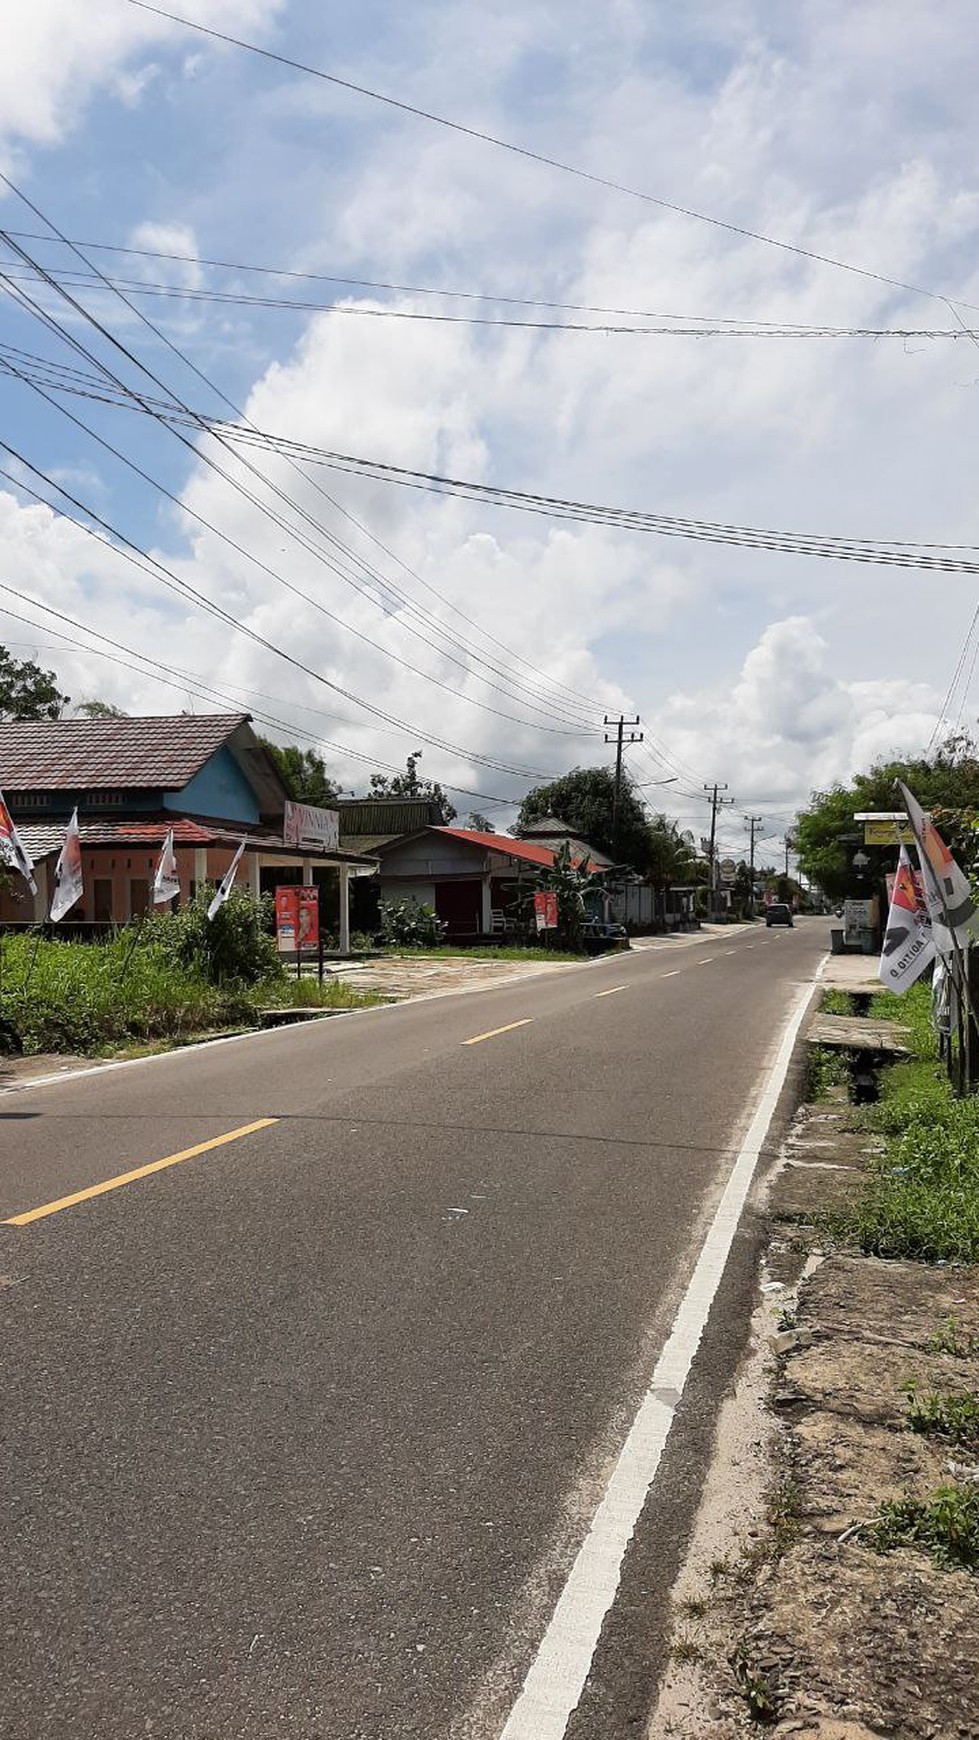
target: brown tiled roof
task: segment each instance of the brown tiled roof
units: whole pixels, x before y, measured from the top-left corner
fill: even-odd
[[[0,723],[0,790],[75,790],[103,787],[180,790],[250,717],[246,713],[232,715],[189,715],[95,719],[74,718],[51,721],[13,721]]]

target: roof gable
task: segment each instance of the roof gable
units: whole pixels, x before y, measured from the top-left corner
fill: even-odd
[[[0,722],[0,788],[7,790],[75,791],[90,788],[181,790],[250,718],[248,714],[230,715],[191,715]]]

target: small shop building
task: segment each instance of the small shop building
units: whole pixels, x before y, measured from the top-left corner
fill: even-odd
[[[504,935],[514,930],[542,873],[554,867],[556,851],[535,841],[445,826],[430,825],[373,847],[380,864],[379,879],[380,898],[387,901],[413,900],[432,907],[446,926],[448,940],[460,941]],[[593,863],[587,846],[582,857],[571,854],[574,866],[596,877],[597,894],[602,867]]]
[[[164,838],[172,827],[182,901],[192,899],[199,888],[220,881],[242,840],[246,843],[238,881],[256,896],[288,884],[319,885],[322,923],[338,934],[341,952],[348,951],[351,878],[376,871],[376,858],[329,843],[286,843],[288,794],[274,761],[253,731],[248,714],[18,721],[0,723],[0,787],[26,849],[35,862],[36,898],[16,875],[0,893],[0,924],[41,923],[49,910],[54,867],[72,811],[78,809],[84,893],[65,925],[77,933],[126,923],[148,909],[154,872]]]

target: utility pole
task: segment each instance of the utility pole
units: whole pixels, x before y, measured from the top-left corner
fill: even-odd
[[[755,879],[755,851],[756,831],[763,821],[761,816],[752,815],[746,818],[750,831],[750,859],[749,863],[750,879],[749,916],[753,919],[755,915],[755,899],[754,895]]]
[[[607,730],[604,739],[606,744],[616,743],[616,761],[613,803],[612,834],[613,858],[618,859],[620,819],[623,747],[625,743],[634,744],[643,741],[644,734],[630,728],[640,725],[640,718],[626,720],[622,715],[616,720],[605,716],[604,720],[605,726],[615,725],[615,735],[610,736]],[[629,736],[624,736],[626,727],[630,727]]]
[[[718,809],[726,803],[733,803],[733,799],[722,798],[720,794],[727,791],[727,785],[714,782],[713,786],[705,784],[704,791],[710,795],[711,807],[711,822],[708,855],[710,876],[708,906],[709,913],[712,917],[715,908],[716,886],[715,866],[716,858],[716,826]]]

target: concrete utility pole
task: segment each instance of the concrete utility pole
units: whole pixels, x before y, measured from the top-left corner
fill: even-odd
[[[749,863],[750,879],[749,916],[753,919],[755,915],[755,902],[754,891],[755,851],[756,831],[763,821],[761,816],[753,815],[745,818],[750,830],[750,858]]]
[[[627,739],[624,735],[626,727],[637,727],[640,723],[639,717],[627,721],[622,715],[616,720],[605,716],[604,720],[605,726],[614,725],[616,729],[614,737],[605,732],[605,744],[616,743],[616,761],[613,803],[612,832],[613,857],[618,859],[621,796],[623,743],[633,744],[643,741],[644,734],[631,729]]]
[[[715,886],[716,828],[718,809],[726,803],[733,803],[733,799],[724,798],[718,795],[728,790],[727,783],[721,784],[714,782],[713,786],[705,784],[703,790],[711,796],[711,822],[708,855],[710,874],[708,909],[711,916],[714,910],[716,890]]]

